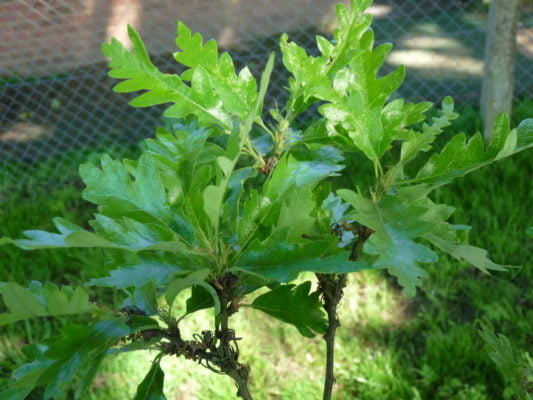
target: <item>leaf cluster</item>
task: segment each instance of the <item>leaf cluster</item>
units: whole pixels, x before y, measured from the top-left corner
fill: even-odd
[[[134,48],[130,51],[116,39],[102,45],[102,53],[109,58],[110,76],[122,80],[113,89],[118,92],[139,92],[130,104],[137,108],[169,103],[164,115],[174,120],[167,128],[157,127],[156,137],[145,141],[145,148],[138,160],[101,158],[99,165],[85,164],[80,167],[84,199],[99,207],[87,229],[56,217],[57,233],[27,230],[23,239],[0,239],[0,244],[12,243],[26,249],[77,247],[103,248],[109,253],[109,275],[89,281],[86,287],[107,287],[121,294],[120,313],[89,302],[85,289],[33,283],[26,289],[12,282],[0,288],[7,310],[0,318],[2,324],[35,317],[90,313],[94,321],[86,326],[65,327],[61,336],[42,346],[31,346],[27,353],[32,361],[15,372],[13,385],[1,395],[20,400],[36,386],[46,385],[45,399],[65,396],[64,384],[76,376],[80,381],[75,397],[82,396],[105,354],[144,348],[160,349],[161,334],[146,343],[132,341],[131,336],[144,331],[168,331],[184,317],[204,308],[213,308],[215,326],[221,326],[221,311],[247,306],[296,327],[307,338],[326,331],[327,323],[318,291],[311,291],[311,282],[293,283],[301,273],[344,274],[372,268],[385,269],[396,276],[408,295],[413,295],[427,274],[422,265],[438,261],[438,250],[470,263],[482,271],[507,269],[488,259],[486,251],[468,244],[468,226],[449,223],[454,208],[431,201],[432,190],[494,161],[504,158],[533,145],[533,120],[527,120],[513,130],[506,115],[498,116],[490,143],[485,144],[479,132],[470,138],[459,132],[440,150],[433,148],[434,141],[457,116],[451,98],[445,98],[436,118],[426,118],[432,104],[426,102],[413,104],[393,97],[406,75],[403,66],[383,77],[379,71],[393,45],[375,45],[370,15],[363,13],[371,2],[353,0],[351,7],[337,6],[338,27],[331,40],[317,35],[318,56],[314,57],[284,35],[280,41],[283,64],[290,74],[287,103],[282,109],[263,110],[275,55],[270,56],[258,83],[247,67],[237,72],[230,54],[220,53],[216,44],[178,22],[175,60],[186,69],[181,75],[161,73],[152,63],[142,41],[133,27],[127,29]],[[163,376],[158,357],[138,389],[137,398],[163,398]],[[374,167],[373,185],[360,187],[357,166],[347,162],[357,154],[367,158]],[[371,233],[356,261],[351,254],[360,238],[355,227],[366,227]],[[298,117],[314,104],[318,104],[317,118],[298,131]],[[228,276],[237,277],[230,298],[222,296],[217,282]],[[188,292],[185,314],[176,315],[175,299]],[[248,303],[247,295],[259,290],[256,299]]]

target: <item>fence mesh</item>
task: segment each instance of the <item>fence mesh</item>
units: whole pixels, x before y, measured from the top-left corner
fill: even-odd
[[[161,120],[162,111],[158,108],[138,110],[128,106],[129,96],[112,92],[113,80],[106,76],[106,62],[99,52],[100,44],[112,37],[127,41],[126,24],[132,24],[140,32],[156,65],[166,72],[179,72],[171,54],[174,50],[175,22],[182,19],[193,31],[201,32],[205,39],[215,38],[223,49],[231,52],[238,65],[247,65],[258,75],[270,51],[275,50],[281,33],[287,31],[292,39],[313,52],[315,34],[330,35],[334,27],[334,9],[339,0],[98,0],[10,0],[0,3],[0,174],[5,183],[25,182],[29,180],[55,182],[72,174],[79,162],[93,154],[103,151],[124,155],[132,152],[138,141],[150,135]],[[424,99],[438,101],[449,93],[459,102],[478,101],[483,70],[483,56],[488,6],[480,0],[376,0],[369,10],[374,16],[374,28],[377,42],[391,41],[395,46],[384,68],[390,70],[403,63],[407,68],[407,78],[399,94],[410,100]],[[524,5],[517,35],[516,96],[532,96],[533,90],[533,11]],[[270,100],[283,99],[286,78],[279,67],[274,73]]]

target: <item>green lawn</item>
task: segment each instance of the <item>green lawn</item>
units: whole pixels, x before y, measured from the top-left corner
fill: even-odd
[[[406,299],[395,282],[382,271],[367,271],[352,275],[340,311],[343,326],[338,330],[336,399],[398,400],[403,399],[456,399],[461,400],[504,399],[504,382],[490,358],[477,331],[476,320],[483,318],[491,320],[497,331],[506,335],[517,350],[531,350],[533,326],[533,292],[531,288],[533,274],[530,263],[531,242],[524,231],[533,224],[531,216],[531,152],[526,152],[475,173],[437,192],[433,199],[456,206],[454,222],[472,225],[471,243],[488,249],[495,262],[526,266],[509,272],[484,275],[465,264],[444,258],[439,263],[429,267],[430,277],[414,299]],[[242,359],[250,365],[252,373],[252,389],[256,399],[281,399],[312,400],[320,397],[324,348],[321,337],[310,340],[300,336],[296,330],[245,308],[235,316],[235,328],[241,338]],[[36,189],[14,192],[0,191],[0,235],[19,237],[23,229],[52,229],[51,217],[60,216],[78,223],[86,221],[95,209],[81,200],[79,183],[73,182],[54,190]],[[0,249],[0,281],[11,279],[24,283],[32,280],[49,280],[59,283],[78,283],[105,273],[105,258],[100,252],[67,250],[28,252],[5,246]],[[163,364],[167,375],[166,392],[169,399],[235,399],[235,387],[228,377],[214,375],[189,360],[167,359]],[[105,362],[87,399],[130,400],[155,354],[138,353],[118,356]],[[54,334],[56,328],[73,320],[40,319],[0,329],[0,381],[5,382],[13,368],[25,360],[19,349],[26,343]],[[480,122],[474,109],[465,109],[461,125],[468,131]],[[201,313],[185,322],[187,329],[199,331],[207,315]],[[95,300],[109,304],[115,301],[110,293],[103,290],[92,294]],[[42,399],[42,395],[35,393],[30,399]]]

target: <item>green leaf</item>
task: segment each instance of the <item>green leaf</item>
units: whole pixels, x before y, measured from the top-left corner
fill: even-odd
[[[29,394],[31,393],[32,389],[33,388],[29,388],[25,387],[27,388],[15,389],[10,389],[0,392],[0,398],[4,399],[5,400],[22,400],[26,399]]]
[[[434,229],[434,225],[421,219],[428,212],[425,208],[413,205],[405,205],[400,198],[392,196],[385,196],[377,203],[357,193],[344,189],[337,192],[340,197],[351,204],[354,209],[350,215],[353,219],[375,231],[365,244],[363,249],[365,253],[374,256],[373,268],[387,268],[391,274],[397,276],[399,282],[404,288],[405,293],[410,296],[415,295],[416,287],[421,285],[421,278],[426,277],[426,272],[417,264],[436,262],[439,257],[429,248],[412,240],[430,232]]]
[[[245,243],[253,234],[269,210],[272,204],[271,200],[267,197],[259,194],[256,190],[251,189],[245,201],[244,202],[242,216],[237,222],[237,234],[239,243]]]
[[[446,97],[442,103],[442,107],[441,116],[433,118],[433,124],[429,125],[425,123],[423,124],[421,133],[410,131],[406,140],[402,143],[400,159],[398,163],[391,169],[390,174],[393,176],[401,170],[405,164],[412,160],[417,156],[419,152],[428,152],[431,148],[431,144],[435,139],[443,130],[447,126],[451,125],[451,121],[457,118],[458,114],[454,113],[453,110],[454,105],[451,97]],[[405,111],[403,109],[401,115],[405,115]]]
[[[133,44],[133,52],[129,52],[119,41],[113,38],[111,42],[102,44],[102,53],[111,59],[109,77],[127,80],[116,85],[113,89],[118,92],[131,92],[145,90],[148,91],[136,97],[129,103],[133,106],[144,107],[166,103],[174,103],[164,112],[167,117],[180,118],[192,114],[196,116],[201,126],[217,124],[224,129],[231,130],[231,116],[222,108],[222,102],[213,90],[207,71],[201,67],[195,69],[191,79],[191,86],[186,85],[177,75],[163,74],[152,64],[140,37],[133,27],[128,26],[128,34]]]
[[[350,10],[341,4],[337,5],[337,16],[341,27],[333,32],[333,41],[329,41],[323,37],[317,36],[317,45],[322,54],[318,57],[309,56],[303,48],[293,43],[289,43],[286,35],[281,35],[280,46],[283,57],[283,63],[292,76],[289,80],[290,97],[287,103],[288,115],[293,118],[314,103],[320,100],[329,100],[332,94],[331,82],[334,75],[349,64],[362,51],[360,44],[361,39],[369,27],[372,19],[371,15],[363,14],[365,4],[353,2]]]
[[[165,292],[165,298],[170,308],[177,295],[182,291],[193,286],[205,281],[210,273],[210,269],[200,269],[184,277],[179,277],[170,282]]]
[[[221,218],[225,225],[223,229],[225,231],[231,231],[233,235],[239,224],[238,218],[240,218],[242,209],[242,202],[249,190],[247,184],[249,180],[257,176],[258,173],[256,168],[244,167],[245,168],[240,168],[232,172],[227,185],[227,192],[222,205]]]
[[[373,264],[373,268],[387,268],[391,274],[397,276],[399,284],[403,286],[406,294],[411,297],[415,295],[416,290],[416,286],[421,286],[421,278],[427,277],[427,273],[417,265],[420,263],[430,263],[438,261],[438,257],[432,250],[425,246],[411,240],[408,238],[391,230],[383,234],[373,234],[371,238],[365,243],[364,249],[365,253],[376,256],[376,259]]]
[[[397,182],[396,185],[423,183],[436,186],[447,183],[455,178],[460,177],[494,161],[504,158],[533,145],[533,136],[529,133],[527,121],[520,130],[510,130],[508,117],[503,112],[496,120],[493,129],[491,139],[486,149],[481,134],[477,133],[467,143],[465,134],[455,135],[446,145],[440,153],[434,153],[427,162],[419,171],[415,178]]]
[[[137,391],[134,400],[167,400],[163,392],[164,380],[164,373],[160,366],[160,357],[157,357],[154,361],[149,371],[143,380],[137,388]]]
[[[98,322],[88,326],[71,325],[61,328],[61,336],[50,340],[48,346],[32,346],[27,353],[31,356],[32,360],[15,371],[8,389],[8,393],[29,393],[34,387],[45,386],[43,400],[58,400],[67,398],[67,390],[75,382],[75,392],[71,398],[80,399],[86,392],[95,376],[98,367],[112,344],[121,338],[133,333],[122,319]]]
[[[264,101],[270,80],[274,66],[275,58],[275,52],[270,53],[270,54],[264,69],[261,76],[259,93],[255,101],[253,108],[247,117],[244,125],[241,131],[241,141],[245,139],[251,131],[253,123],[256,119],[261,117]]]
[[[327,329],[327,321],[320,301],[318,291],[310,294],[311,282],[307,281],[299,285],[282,285],[256,298],[250,306],[256,309],[260,310],[281,321],[295,326],[302,335],[310,338],[314,337],[314,332],[324,334]]]
[[[208,289],[198,285],[194,285],[191,289],[191,296],[186,301],[186,308],[187,314],[191,314],[199,310],[216,306],[215,305],[214,298]]]
[[[159,330],[161,328],[158,322],[153,318],[147,316],[141,315],[128,315],[127,320],[128,318],[127,324],[130,329],[135,332],[139,332],[143,330],[155,329]]]
[[[187,271],[176,265],[163,263],[151,262],[142,262],[138,264],[120,267],[111,271],[108,277],[90,279],[87,285],[94,286],[113,287],[117,289],[124,289],[130,287],[141,287],[152,280],[158,287],[164,285],[173,274],[187,273]]]
[[[89,297],[85,291],[80,287],[73,289],[67,286],[59,288],[52,283],[48,282],[43,285],[38,282],[32,282],[29,288],[27,289],[14,282],[9,282],[1,285],[0,290],[4,303],[9,311],[0,315],[0,326],[26,319],[45,316],[52,316],[56,317],[60,316],[95,312],[99,309],[89,302]]]
[[[12,241],[18,246],[25,249],[56,248],[74,247],[107,248],[127,250],[135,252],[145,250],[158,250],[179,253],[192,253],[189,248],[174,231],[167,227],[158,223],[142,223],[129,218],[118,220],[113,219],[101,214],[95,214],[96,220],[91,222],[96,231],[95,233],[86,231],[79,227],[60,218],[55,218],[54,223],[60,232],[59,234],[42,231],[36,231],[32,230],[23,232],[27,239],[20,239]]]
[[[156,286],[154,281],[148,281],[143,285],[139,287],[134,287],[131,292],[131,296],[125,299],[121,306],[123,308],[130,306],[134,306],[139,309],[143,311],[146,315],[151,316],[158,315],[159,309],[158,303],[159,291],[159,287]]]
[[[123,162],[113,160],[105,154],[101,159],[101,168],[90,164],[81,164],[80,169],[80,174],[87,187],[82,194],[84,199],[98,205],[100,213],[113,218],[124,216],[124,211],[130,208],[148,213],[152,216],[166,222],[172,221],[172,212],[168,204],[165,191],[157,164],[152,156],[144,153],[140,158],[134,171],[130,176]]]
[[[354,272],[369,268],[367,264],[359,261],[355,262],[349,260],[349,253],[340,249],[337,254],[322,257],[330,248],[330,242],[322,241],[310,242],[304,245],[287,243],[288,229],[284,228],[277,231],[262,242],[256,239],[243,251],[235,263],[236,270],[243,271],[257,275],[269,280],[274,280],[280,282],[289,282],[297,278],[300,273],[306,271],[318,273],[345,273]]]
[[[523,383],[523,378],[531,367],[528,354],[519,355],[512,345],[508,338],[502,334],[496,334],[493,325],[488,321],[480,321],[478,332],[484,341],[490,357],[497,367],[501,374],[504,380],[506,388],[515,396],[526,399],[529,397],[527,388]]]
[[[334,175],[345,167],[338,164],[343,158],[337,149],[330,147],[323,147],[318,150],[310,150],[300,153],[294,151],[280,159],[276,165],[270,178],[264,186],[263,194],[272,200],[276,199],[282,195],[289,189],[294,187],[299,189],[307,185],[313,185],[327,177]]]
[[[201,167],[212,163],[214,158],[223,155],[223,149],[212,143],[207,142],[208,138],[216,132],[213,128],[200,128],[194,123],[174,124],[171,133],[159,127],[156,132],[157,139],[147,139],[145,143],[148,151],[156,160],[161,171],[162,180],[167,188],[169,201],[172,205],[183,200],[182,194],[189,191],[196,171]]]
[[[411,132],[408,127],[420,122],[423,122],[427,117],[423,114],[431,108],[433,104],[431,102],[411,103],[405,103],[404,99],[396,99],[386,104],[382,111],[382,119],[384,130],[393,132],[393,139],[405,139]],[[451,97],[446,97],[443,101],[443,110],[446,114],[453,111],[453,103]],[[450,101],[452,106],[450,110]]]
[[[446,240],[434,234],[428,234],[423,237],[443,251],[447,252],[455,258],[469,263],[480,270],[485,273],[489,273],[488,270],[507,271],[507,268],[514,268],[511,266],[507,266],[496,264],[487,257],[487,251],[481,248],[465,244],[458,243],[448,240]]]
[[[518,133],[516,150],[520,151],[533,146],[533,118],[529,118],[524,120],[517,126]]]
[[[350,68],[346,68],[338,72],[334,79],[333,84],[335,95],[331,97],[330,101],[319,108],[320,113],[325,117],[330,135],[347,135],[356,147],[362,151],[370,159],[376,164],[384,152],[388,150],[393,137],[391,132],[384,129],[382,119],[382,109],[386,99],[399,87],[404,77],[404,69],[400,68],[384,78],[377,79],[377,72],[384,56],[382,52],[383,47],[381,46],[372,51],[364,51],[350,64]]]
[[[204,209],[214,229],[217,231],[219,226],[220,214],[224,196],[226,187],[226,185],[216,186],[211,185],[206,187],[203,193]]]
[[[174,54],[174,58],[180,63],[190,68],[182,74],[182,79],[190,80],[198,69],[205,71],[214,91],[221,99],[223,109],[229,113],[243,118],[250,113],[257,98],[257,84],[251,73],[247,67],[243,68],[237,76],[233,61],[228,53],[223,53],[218,59],[218,49],[215,40],[210,40],[203,45],[203,37],[198,33],[192,34],[189,28],[180,21],[178,23],[176,44],[182,50]]]
[[[256,118],[260,118],[264,100],[273,68],[275,59],[275,53],[271,53],[261,77],[260,89],[259,93],[240,130],[232,132],[228,140],[226,156],[218,159],[218,164],[223,171],[225,176],[224,180],[217,186],[209,186],[203,191],[204,209],[214,230],[215,236],[218,236],[220,214],[225,193],[228,186],[233,177],[231,174],[237,162],[244,144],[247,139]],[[220,163],[221,159],[226,161]]]
[[[315,233],[315,217],[310,215],[315,210],[316,204],[312,199],[312,191],[309,186],[305,186],[292,195],[291,195],[285,203],[281,207],[278,221],[276,225],[277,229],[288,228],[288,243],[305,242],[304,235],[311,235]]]

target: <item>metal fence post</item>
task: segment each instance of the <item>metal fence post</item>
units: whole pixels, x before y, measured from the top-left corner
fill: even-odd
[[[514,65],[516,49],[516,36],[519,7],[521,0],[491,0],[488,23],[485,55],[484,76],[482,85],[481,104],[482,115],[484,123],[484,136],[486,141],[490,138],[492,125],[498,113],[505,111],[510,114],[512,106],[514,79]]]

